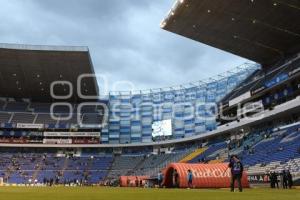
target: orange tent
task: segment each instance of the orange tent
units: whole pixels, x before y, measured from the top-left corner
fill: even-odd
[[[178,173],[179,184],[178,182],[180,188],[188,188],[187,175],[188,170],[191,170],[193,174],[193,187],[198,188],[230,188],[230,179],[231,173],[229,168],[226,172],[228,164],[224,163],[214,164],[195,164],[177,163],[173,163],[166,167],[164,182],[165,187],[172,187],[174,182],[173,177],[173,173],[176,169]],[[249,183],[248,181],[246,172],[243,172],[242,183],[243,187],[249,187]]]
[[[123,187],[137,187],[137,185],[138,183],[138,186],[141,186],[140,183],[141,180],[142,182],[142,187],[145,183],[145,180],[149,179],[151,177],[147,176],[120,176],[120,186]],[[136,181],[137,181],[139,182],[136,183]]]

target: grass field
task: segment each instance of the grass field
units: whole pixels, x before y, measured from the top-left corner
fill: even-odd
[[[233,193],[228,192],[228,190],[190,190],[184,189],[180,190],[176,189],[144,189],[122,188],[103,188],[99,187],[79,188],[54,187],[50,188],[41,188],[9,187],[0,187],[0,199],[15,200],[137,200],[186,200],[184,199],[193,200],[198,200],[202,199],[209,200],[215,200],[219,199],[226,200],[283,200],[291,200],[300,199],[300,190],[282,190],[260,189],[250,189],[246,190],[242,193],[237,192]]]

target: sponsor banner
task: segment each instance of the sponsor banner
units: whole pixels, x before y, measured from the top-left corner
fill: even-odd
[[[24,138],[13,138],[11,142],[15,144],[19,144],[28,143],[28,140]]]
[[[289,72],[289,75],[290,77],[299,73],[300,73],[300,67],[297,68]]]
[[[242,102],[242,101],[247,99],[251,97],[251,95],[250,91],[247,92],[229,101],[229,106],[231,106],[239,103]]]
[[[44,136],[47,137],[100,137],[100,132],[44,132]]]
[[[251,91],[251,94],[252,96],[261,92],[264,90],[265,90],[265,86],[261,86],[263,87],[260,87]]]
[[[28,139],[28,143],[37,144],[42,144],[43,142],[43,140],[34,140],[30,139],[29,141]]]
[[[100,140],[98,139],[89,139],[84,138],[80,139],[73,139],[73,144],[99,144],[100,142]]]
[[[43,139],[43,144],[72,144],[72,139]]]
[[[28,143],[28,140],[25,138],[1,138],[0,141],[0,143],[4,143],[17,144],[23,144]]]
[[[93,140],[89,139],[88,141],[87,139],[87,144],[99,144],[100,143],[100,139]]]
[[[255,102],[251,102],[244,105],[240,112],[240,114],[243,114],[244,115],[251,112],[261,112],[264,108],[262,101],[262,100]]]
[[[265,83],[266,88],[270,88],[288,79],[289,77],[290,76],[286,73],[281,73],[283,74],[280,74],[272,79],[266,82]]]
[[[17,123],[17,128],[28,129],[42,129],[44,128],[44,124],[36,124],[22,123]]]
[[[0,138],[0,143],[10,143],[11,142],[11,138]]]
[[[269,175],[264,174],[262,175],[248,175],[248,179],[249,183],[253,184],[264,183],[268,183],[270,182],[269,177]]]
[[[29,132],[28,135],[30,137],[42,137],[43,136],[43,132]]]

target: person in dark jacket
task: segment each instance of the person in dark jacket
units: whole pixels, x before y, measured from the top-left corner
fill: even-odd
[[[288,185],[289,189],[291,189],[293,185],[293,179],[291,174],[289,170],[287,173],[287,177]]]
[[[135,182],[135,187],[139,187],[139,182],[138,177],[136,177]]]
[[[243,171],[244,170],[242,162],[240,161],[236,155],[232,155],[230,159],[230,162],[228,166],[231,170],[231,192],[234,192],[234,187],[236,180],[238,184],[239,191],[242,192],[243,189],[242,186],[241,182]]]
[[[176,169],[173,171],[173,187],[175,188],[179,188],[179,175]]]
[[[282,174],[283,181],[282,186],[283,184],[283,189],[287,189],[288,187],[288,181],[287,172],[284,170]]]
[[[275,188],[275,187],[279,188],[278,180],[278,176],[275,171],[273,172],[271,172],[270,176],[271,188]]]
[[[274,172],[271,172],[269,175],[270,184],[271,188],[275,188],[274,177]]]

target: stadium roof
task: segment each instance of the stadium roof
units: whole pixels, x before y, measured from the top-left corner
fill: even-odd
[[[177,0],[169,14],[161,24],[162,28],[211,46],[224,50],[259,63],[265,66],[273,64],[285,57],[298,53],[300,50],[300,0],[239,0]]]
[[[74,47],[52,46],[23,45],[15,44],[0,44],[0,97],[25,98],[29,98],[36,101],[55,101],[57,100],[50,95],[50,85],[55,81],[70,81],[73,85],[73,93],[66,101],[80,101],[84,100],[77,95],[77,80],[80,75],[85,74],[94,74],[94,71],[88,48],[86,47]],[[83,78],[81,84],[81,90],[83,95],[89,95],[98,96],[98,88],[96,78]],[[69,85],[66,83],[59,83],[53,87],[55,95],[60,96],[70,94]]]

